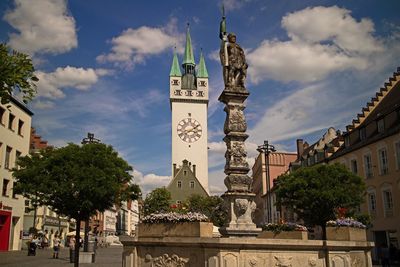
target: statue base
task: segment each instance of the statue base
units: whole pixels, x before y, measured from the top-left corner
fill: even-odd
[[[222,236],[237,237],[246,237],[257,236],[261,231],[261,229],[256,227],[252,220],[252,214],[256,207],[254,200],[255,194],[250,192],[244,192],[226,191],[222,196],[228,209],[228,217],[231,221],[224,227],[218,228]]]

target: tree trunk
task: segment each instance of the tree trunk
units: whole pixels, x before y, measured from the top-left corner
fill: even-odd
[[[79,258],[80,242],[80,228],[81,220],[79,217],[76,222],[76,227],[75,246],[75,250],[74,267],[79,267]]]
[[[88,252],[89,251],[88,249],[89,245],[88,247],[89,237],[89,220],[91,219],[87,219],[86,221],[85,219],[85,223],[84,238],[84,252]]]

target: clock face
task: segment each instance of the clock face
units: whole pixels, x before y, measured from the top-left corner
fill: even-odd
[[[177,128],[177,133],[178,135],[184,142],[191,143],[195,142],[201,137],[202,133],[202,129],[200,123],[194,119],[190,118],[185,118],[178,123]]]

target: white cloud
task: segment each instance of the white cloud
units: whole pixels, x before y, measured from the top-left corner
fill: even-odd
[[[225,10],[229,11],[232,10],[239,9],[246,3],[251,2],[251,0],[222,0],[222,2],[225,8]]]
[[[10,38],[9,42],[10,46],[17,50],[25,52],[33,55],[36,53],[48,53],[57,54],[66,52],[78,46],[74,18],[68,14],[67,5],[66,1],[62,0],[58,1],[52,0],[37,0],[33,2],[29,0],[15,0],[15,9],[7,11],[3,18],[12,26],[20,32],[8,34]]]
[[[364,53],[368,54],[372,52],[381,51],[382,47],[379,41],[375,39],[372,35],[374,31],[374,24],[370,19],[362,18],[359,23],[350,15],[351,11],[346,9],[335,6],[331,7],[320,7],[308,8],[285,16],[282,20],[282,25],[287,31],[289,36],[294,40],[301,40],[310,43],[318,43],[322,41],[330,40],[338,47],[342,49],[347,53]]]
[[[368,19],[362,19],[359,23],[351,16],[350,10],[334,7],[317,7],[309,8],[286,15],[282,20],[282,26],[287,32],[291,40],[282,42],[277,40],[264,40],[259,47],[248,53],[249,69],[249,75],[252,82],[257,83],[266,79],[273,79],[286,82],[291,81],[311,82],[320,80],[332,73],[351,69],[364,70],[369,66],[370,58],[373,54],[384,50],[381,42],[373,37],[374,27],[373,22]]]
[[[177,32],[176,25],[176,20],[172,19],[165,27],[155,28],[145,26],[135,29],[130,28],[126,30],[120,35],[111,40],[112,45],[111,52],[107,54],[102,54],[97,57],[97,61],[102,63],[109,62],[113,63],[117,66],[132,68],[137,64],[145,62],[146,57],[163,53],[167,50],[175,46],[177,47],[178,51],[182,51],[183,47],[183,36]]]
[[[144,197],[150,192],[156,188],[167,186],[171,179],[171,177],[169,176],[161,176],[154,174],[148,174],[144,175],[144,174],[137,170],[134,170],[133,173],[134,178],[134,182],[138,184],[140,187],[142,191],[142,193]]]
[[[54,99],[58,98],[62,98],[65,96],[61,88],[75,88],[79,90],[85,90],[89,89],[92,85],[96,83],[101,75],[106,75],[110,73],[102,69],[99,71],[94,70],[96,69],[88,68],[87,69],[68,66],[63,68],[59,67],[55,71],[50,73],[46,73],[41,71],[37,71],[36,74],[39,79],[38,86],[38,96]]]
[[[55,105],[54,102],[50,101],[44,101],[38,100],[33,103],[33,107],[37,109],[52,109],[54,106]]]
[[[326,128],[330,126],[328,123],[324,123],[324,117],[319,117],[322,102],[325,104],[325,113],[330,105],[334,105],[333,102],[329,102],[329,95],[323,89],[325,85],[323,84],[318,84],[303,88],[277,102],[273,105],[267,108],[264,114],[258,123],[249,132],[252,143],[261,144],[263,140],[268,140],[272,142],[276,142],[298,137]]]

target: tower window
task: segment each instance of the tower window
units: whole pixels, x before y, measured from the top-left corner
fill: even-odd
[[[179,83],[178,79],[174,79],[173,81],[172,79],[172,85],[179,85]]]
[[[187,90],[186,92],[186,96],[193,96],[193,92],[191,90]]]
[[[202,91],[197,91],[197,93],[196,93],[198,97],[203,97],[204,96],[204,92]]]
[[[200,81],[199,84],[201,87],[205,87],[206,86],[206,82],[204,81]]]
[[[188,116],[191,117],[191,113],[188,113]]]
[[[182,187],[182,182],[180,181],[177,182],[177,187],[180,188]]]

